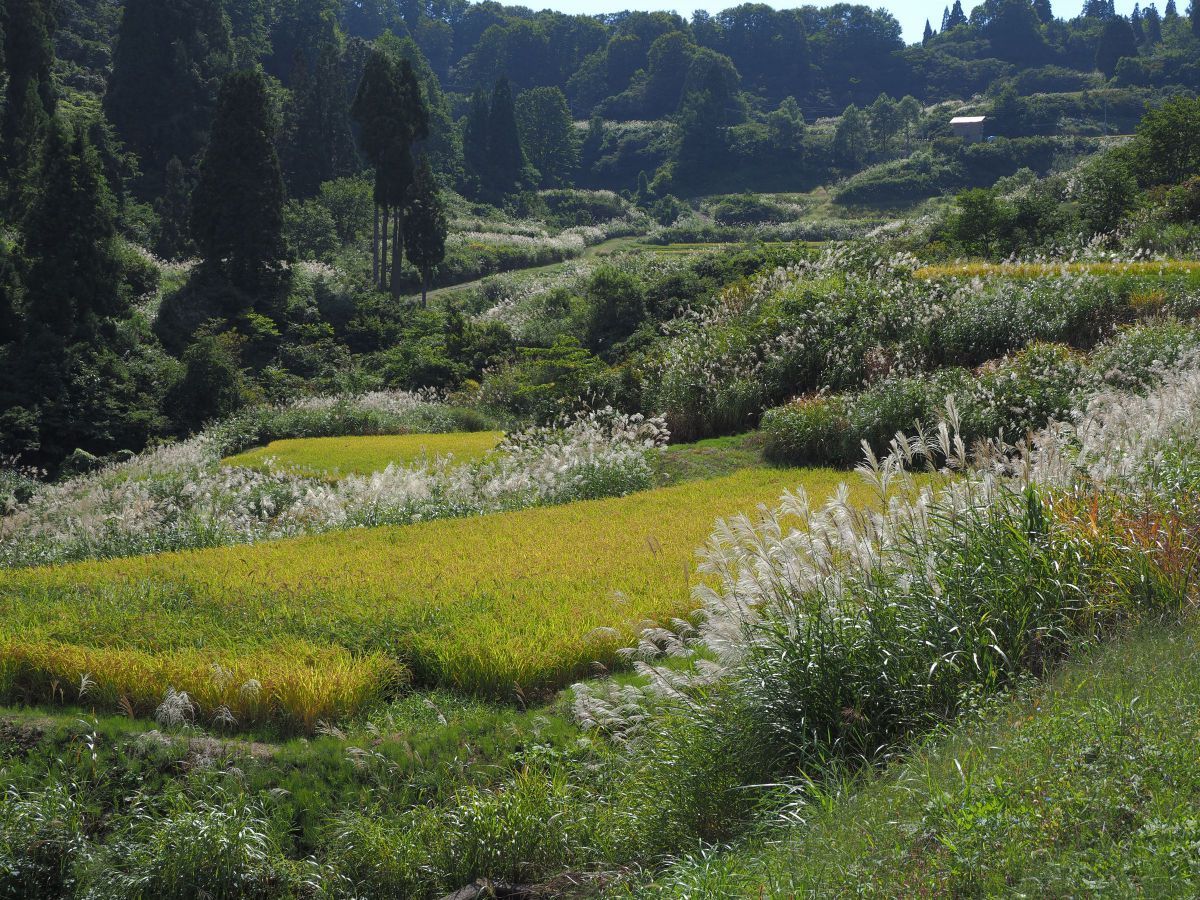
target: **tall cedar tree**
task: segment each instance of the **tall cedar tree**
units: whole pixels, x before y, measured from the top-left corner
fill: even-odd
[[[922,42],[923,44],[927,44],[935,35],[929,20],[927,18],[925,25]]]
[[[448,230],[446,211],[428,157],[422,154],[419,161],[414,182],[412,202],[404,226],[404,236],[405,248],[410,262],[420,270],[422,278],[422,308],[426,305],[432,270],[444,259],[446,238]]]
[[[1139,4],[1135,4],[1133,11],[1130,17],[1130,24],[1134,34],[1136,42],[1139,46],[1146,42],[1146,35],[1143,26],[1143,19]]]
[[[258,69],[230,73],[222,84],[209,145],[192,200],[192,234],[202,257],[209,269],[221,272],[234,288],[252,296],[246,306],[254,305],[255,299],[268,303],[273,300],[282,280],[286,250],[282,232],[284,193],[281,171],[271,132],[271,123],[264,77]]]
[[[116,245],[115,206],[97,153],[81,129],[70,138],[57,127],[52,127],[45,143],[38,191],[25,222],[22,255],[27,265],[24,273],[26,321],[64,339],[90,340],[94,335],[100,319],[120,316],[128,311],[121,288],[122,267]]]
[[[174,157],[190,168],[204,147],[222,76],[231,70],[233,55],[230,27],[220,0],[127,0],[113,56],[113,65],[104,102],[106,114],[129,149],[141,159],[143,176],[136,192],[145,199],[161,194],[167,165]]]
[[[7,436],[5,441],[39,465],[54,466],[77,447],[96,453],[143,446],[155,421],[154,375],[146,368],[135,334],[117,325],[129,312],[129,293],[117,240],[116,211],[99,154],[81,129],[72,139],[55,132],[48,141],[36,199],[27,218],[23,249],[25,260],[25,337],[13,357],[19,403],[0,403],[22,426],[22,434]]]
[[[1034,0],[1033,7],[1037,15],[1038,20],[1043,24],[1049,24],[1054,20],[1053,12],[1050,0]]]
[[[1192,0],[1189,9],[1190,28],[1194,36],[1200,37],[1200,0]]]
[[[293,78],[294,103],[289,118],[285,162],[289,195],[296,198],[307,198],[317,195],[322,183],[357,172],[359,162],[350,126],[346,86],[341,64],[341,56],[336,44],[329,42],[321,47],[315,67],[311,72],[303,54],[297,54],[297,70]]]
[[[56,95],[51,76],[54,60],[51,38],[55,26],[50,0],[8,0],[0,6],[4,37],[4,58],[8,79],[3,115],[0,119],[0,160],[7,174],[8,204],[11,209],[17,205],[20,186],[28,177],[39,148],[44,140],[56,106]]]
[[[1096,68],[1100,70],[1106,78],[1112,78],[1120,58],[1137,56],[1137,42],[1132,28],[1128,20],[1123,17],[1117,16],[1106,20],[1102,29],[1096,53]]]
[[[178,158],[172,158],[168,163],[165,171],[163,192],[155,201],[154,207],[158,218],[154,249],[160,257],[170,260],[179,260],[188,257],[195,249],[190,232],[191,201],[190,196],[192,186],[186,170]]]
[[[492,181],[488,140],[490,111],[487,96],[480,88],[473,93],[463,129],[463,157],[468,181],[465,187],[473,196],[479,196]]]
[[[4,410],[0,449],[17,453],[38,464],[54,465],[77,446],[109,447],[122,429],[119,407],[126,390],[123,368],[106,346],[113,337],[105,322],[128,312],[116,239],[115,208],[98,156],[81,129],[71,137],[52,124],[42,151],[39,175],[25,223],[21,253],[24,283],[22,338],[7,357],[8,371],[0,373],[0,410]]]
[[[488,142],[489,157],[494,178],[491,188],[498,195],[506,195],[518,189],[524,177],[526,160],[522,149],[511,88],[507,78],[502,77],[496,82],[491,99],[489,113]]]
[[[7,247],[0,241],[0,346],[16,341],[20,333],[20,320],[17,313],[17,294],[19,288],[14,261]]]
[[[387,289],[390,284],[392,294],[397,297],[400,291],[399,270],[402,256],[403,212],[408,203],[414,173],[412,144],[428,136],[428,116],[414,71],[408,60],[397,61],[383,53],[374,50],[368,60],[351,109],[351,114],[360,126],[360,148],[375,170],[374,192],[375,218],[373,245],[373,271],[380,289]],[[390,283],[388,251],[389,235],[392,245]]]
[[[1145,29],[1147,41],[1151,46],[1163,43],[1163,37],[1161,27],[1161,19],[1155,6],[1152,3],[1143,13],[1143,24]]]

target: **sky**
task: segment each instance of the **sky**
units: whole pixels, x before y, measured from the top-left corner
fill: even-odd
[[[515,2],[533,9],[551,8],[565,13],[590,15],[628,10],[674,10],[687,19],[695,9],[703,9],[714,13],[739,4],[740,0],[721,2],[709,0],[597,0],[504,0],[504,2]],[[882,3],[877,0],[847,0],[873,6],[882,6],[891,12],[901,24],[905,41],[911,43],[921,40],[927,17],[937,29],[947,0],[892,0]],[[1082,8],[1084,0],[1051,0],[1055,15],[1064,18],[1074,18]],[[824,5],[821,0],[796,0],[782,3],[777,0],[768,4],[776,8],[790,8],[807,4]],[[1132,11],[1134,0],[1116,0],[1117,12],[1128,16]],[[964,0],[964,10],[968,12],[977,4]],[[1165,6],[1165,0],[1158,2],[1160,10]],[[1179,2],[1180,9],[1186,8],[1186,2]]]

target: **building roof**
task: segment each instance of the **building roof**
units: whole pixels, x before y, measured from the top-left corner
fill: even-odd
[[[987,117],[985,116],[965,116],[963,117],[955,117],[950,120],[950,125],[961,124],[978,124],[984,122]]]

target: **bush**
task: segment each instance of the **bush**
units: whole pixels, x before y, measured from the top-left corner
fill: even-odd
[[[924,375],[883,379],[860,393],[809,397],[766,412],[761,423],[766,436],[765,455],[774,461],[801,464],[851,464],[861,458],[863,441],[881,456],[897,432],[910,433],[919,429],[932,429],[946,414],[947,398],[953,398],[960,418],[960,432],[967,443],[1005,435],[1008,439],[1019,438],[1050,421],[1063,419],[1091,382],[1082,360],[1064,346],[1036,343],[1013,356],[983,368],[976,376],[963,369],[951,368]]]
[[[752,225],[790,221],[797,217],[797,210],[786,206],[772,199],[752,194],[725,196],[712,206],[711,212],[715,220],[722,225]]]
[[[86,810],[77,798],[78,786],[53,780],[45,787],[27,794],[9,786],[0,808],[0,898],[58,898],[71,893],[75,885],[75,867],[86,855],[90,848],[85,836]]]
[[[202,334],[184,353],[183,360],[185,368],[183,376],[168,392],[165,407],[173,412],[174,420],[181,432],[196,431],[206,424],[228,417],[253,401],[255,394],[251,384],[242,371],[240,364],[240,356],[244,340],[233,331],[219,334]]]

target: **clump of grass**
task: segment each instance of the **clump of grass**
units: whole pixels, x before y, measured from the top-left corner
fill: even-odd
[[[277,835],[263,803],[217,787],[200,796],[177,790],[169,791],[164,801],[154,803],[145,798],[122,820],[123,829],[88,864],[83,873],[88,897],[181,900],[203,897],[224,900],[297,896],[303,883],[304,868],[283,857]]]

